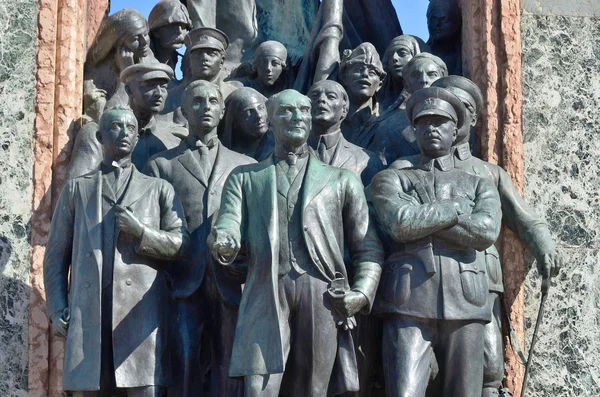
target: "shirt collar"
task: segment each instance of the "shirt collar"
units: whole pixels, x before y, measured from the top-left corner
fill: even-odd
[[[317,134],[312,134],[309,138],[309,143],[312,148],[316,150],[319,146],[321,142],[324,142],[327,149],[330,149],[338,144],[340,140],[341,136],[341,130],[339,130],[326,134],[319,135]]]
[[[103,174],[104,174],[112,172],[117,168],[121,168],[121,169],[125,170],[131,167],[132,163],[131,162],[131,157],[126,157],[128,158],[121,159],[118,163],[117,161],[113,161],[109,164],[105,162],[105,160],[102,161],[101,166],[101,170]]]
[[[455,146],[454,151],[455,156],[460,160],[466,160],[472,157],[470,146],[468,142]]]
[[[149,132],[151,133],[155,131],[156,125],[156,118],[153,116],[148,122],[145,126],[139,128],[139,135],[142,136]]]
[[[419,168],[427,171],[431,171],[435,165],[439,170],[444,171],[449,171],[454,169],[453,153],[436,158],[431,158],[422,154],[421,155],[418,166]]]
[[[275,157],[276,157],[280,159],[287,159],[288,155],[288,154],[292,153],[296,155],[301,158],[302,158],[308,155],[307,144],[305,143],[294,152],[288,149],[283,145],[279,146],[280,145],[276,145],[274,152]]]
[[[185,140],[187,144],[192,150],[195,149],[199,148],[203,146],[207,146],[210,150],[211,149],[217,146],[219,142],[219,140],[217,136],[213,137],[207,144],[205,144],[198,138],[192,134],[191,134],[187,136]]]

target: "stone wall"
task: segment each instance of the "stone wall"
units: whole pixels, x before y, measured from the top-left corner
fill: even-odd
[[[525,0],[523,4],[522,28],[523,48],[523,128],[526,198],[548,222],[557,240],[565,265],[557,281],[552,283],[545,318],[541,326],[537,351],[531,371],[529,396],[572,396],[583,397],[600,395],[600,340],[598,336],[600,316],[600,210],[600,164],[596,156],[600,153],[600,4],[595,0],[573,2],[556,0]],[[526,281],[526,332],[529,340],[535,323],[540,297],[538,272],[530,268]]]
[[[32,184],[34,105],[37,1],[33,0],[0,1],[0,91],[0,395],[9,397],[16,396],[27,396],[28,324],[30,291],[29,284],[30,252],[30,229]]]

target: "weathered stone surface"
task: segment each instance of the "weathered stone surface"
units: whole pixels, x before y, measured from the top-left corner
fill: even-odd
[[[599,195],[600,189],[599,141],[600,118],[600,20],[596,18],[524,15],[522,21],[523,41],[524,135],[526,198],[547,221],[556,237],[560,251],[565,261],[565,266],[560,276],[551,289],[546,308],[547,312],[540,334],[536,356],[532,365],[530,396],[572,396],[583,397],[600,395],[600,340],[598,336],[600,305],[600,241],[597,236],[600,229]],[[526,282],[526,330],[530,339],[537,314],[540,295],[540,285],[536,270],[529,270]]]
[[[28,325],[30,245],[31,189],[33,155],[32,149],[34,109],[33,102],[35,65],[35,45],[37,4],[35,0],[0,3],[0,58],[0,396],[27,396]]]
[[[523,10],[537,15],[577,16],[594,17],[600,17],[600,3],[596,0],[578,0],[574,1],[556,0],[523,0]]]

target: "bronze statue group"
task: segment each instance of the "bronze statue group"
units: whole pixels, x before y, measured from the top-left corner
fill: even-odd
[[[84,116],[71,148],[66,182],[54,213],[44,261],[44,279],[52,333],[66,337],[63,388],[74,396],[199,397],[323,397],[327,396],[396,397],[483,397],[503,395],[504,362],[501,323],[503,282],[499,255],[494,246],[503,223],[516,233],[535,256],[542,276],[556,275],[561,264],[547,226],[520,196],[503,168],[476,158],[477,124],[485,101],[474,82],[461,76],[459,8],[453,2],[431,0],[428,12],[430,43],[409,35],[396,35],[385,48],[360,39],[379,20],[378,30],[386,30],[381,9],[356,17],[369,4],[362,1],[325,0],[314,11],[314,28],[298,40],[308,43],[303,56],[291,57],[287,46],[272,36],[280,24],[271,20],[268,30],[253,32],[225,17],[232,13],[242,20],[264,18],[266,0],[204,3],[203,8],[191,0],[186,6],[176,0],[160,0],[147,21],[137,10],[125,9],[105,18],[85,64]],[[183,79],[175,79],[174,70],[184,43],[187,51],[181,60]],[[227,33],[206,24],[205,18],[232,31],[232,43]],[[288,0],[290,9],[310,3]]]

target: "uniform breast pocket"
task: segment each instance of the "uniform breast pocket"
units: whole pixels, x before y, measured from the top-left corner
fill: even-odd
[[[488,276],[490,280],[493,284],[499,284],[502,282],[502,278],[501,265],[499,259],[498,253],[489,249],[485,251],[485,257],[487,269]]]
[[[409,300],[411,293],[411,276],[413,269],[413,265],[406,263],[391,263],[385,267],[387,268],[382,276],[382,292],[381,299],[387,304],[395,306],[401,306]]]
[[[487,303],[488,289],[487,281],[484,268],[476,262],[467,263],[459,262],[461,283],[464,297],[466,301],[478,307],[482,307]]]

